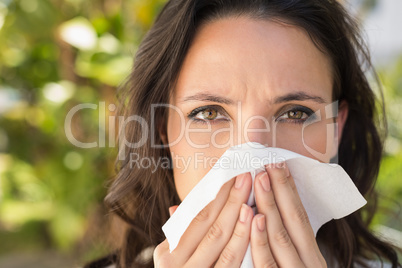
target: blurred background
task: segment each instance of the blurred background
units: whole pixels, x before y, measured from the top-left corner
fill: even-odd
[[[133,57],[139,43],[165,1],[156,0],[0,0],[0,267],[78,267],[86,261],[107,254],[109,240],[104,240],[104,231],[108,226],[107,212],[102,204],[108,181],[114,174],[114,159],[117,153],[114,142],[114,107],[116,91],[130,71]],[[351,12],[362,19],[367,38],[384,91],[389,128],[385,154],[378,181],[378,188],[382,194],[381,211],[373,221],[372,228],[402,248],[401,217],[402,181],[402,35],[400,30],[402,2],[391,0],[357,0],[346,3]],[[78,115],[68,114],[72,108],[83,103],[92,103],[90,107],[77,111]],[[71,118],[71,133],[65,133],[65,118]],[[80,148],[74,145],[72,137],[91,148]]]

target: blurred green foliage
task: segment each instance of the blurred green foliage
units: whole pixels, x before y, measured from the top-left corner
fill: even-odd
[[[79,250],[88,250],[91,246],[82,245],[84,238],[91,236],[90,216],[96,212],[105,194],[105,183],[113,174],[113,167],[116,149],[107,142],[103,148],[81,149],[71,144],[65,135],[64,122],[68,111],[79,103],[92,103],[98,105],[97,110],[85,109],[73,118],[71,127],[75,137],[82,142],[99,141],[99,103],[104,101],[107,105],[115,102],[116,89],[130,71],[137,46],[159,10],[163,1],[113,0],[0,0],[0,214],[0,256],[15,251],[33,251],[53,249],[68,253]],[[105,119],[114,113],[105,109]]]
[[[386,106],[386,114],[388,125],[388,135],[385,144],[385,155],[382,161],[377,186],[381,198],[379,205],[384,213],[379,213],[375,219],[373,224],[382,224],[402,231],[401,219],[402,211],[402,116],[402,54],[397,61],[388,66],[380,68],[379,75],[383,87]]]
[[[73,135],[82,142],[99,141],[99,104],[104,101],[107,105],[115,102],[116,89],[130,71],[137,46],[163,4],[164,0],[0,0],[0,242],[0,255],[18,251],[36,251],[52,249],[86,258],[96,255],[96,237],[91,236],[91,215],[97,211],[105,194],[105,183],[113,174],[113,163],[116,151],[107,140],[104,148],[81,149],[71,144],[66,137],[64,123],[68,111],[79,103],[92,103],[98,105],[96,110],[86,110],[72,120]],[[394,204],[402,199],[402,189],[400,177],[402,173],[402,124],[401,120],[402,94],[402,59],[398,64],[382,73],[388,104],[390,134],[379,180],[379,189],[395,202],[380,203],[389,210],[395,212],[400,208]],[[381,213],[374,222],[398,228],[398,222],[391,216]],[[113,114],[113,110],[106,109],[105,118]],[[80,255],[83,250],[88,255]]]

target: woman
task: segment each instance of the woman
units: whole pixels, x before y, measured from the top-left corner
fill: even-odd
[[[119,159],[118,172],[105,201],[117,215],[127,223],[122,243],[116,254],[104,260],[104,264],[114,261],[118,267],[180,267],[239,266],[250,241],[253,260],[255,267],[358,267],[381,267],[381,263],[388,262],[391,267],[398,267],[397,255],[390,245],[373,235],[367,227],[375,211],[376,195],[373,189],[378,171],[382,149],[381,135],[375,121],[379,119],[375,107],[375,96],[363,73],[363,67],[371,67],[368,53],[358,33],[358,26],[338,2],[327,0],[272,1],[266,0],[172,0],[167,3],[141,45],[136,56],[133,71],[121,99],[125,116],[139,116],[125,127]],[[252,141],[289,150],[326,162],[337,159],[369,202],[364,208],[342,219],[330,221],[320,229],[315,238],[287,167],[268,167],[254,181],[258,214],[254,216],[249,206],[245,205],[252,182],[249,174],[242,174],[225,185],[216,199],[200,213],[187,230],[174,252],[170,253],[161,228],[175,208],[208,171],[212,163],[230,147],[248,141]],[[146,168],[138,164],[144,159],[161,163],[168,158],[168,165]],[[144,256],[145,251],[156,248],[152,256]],[[332,116],[316,116],[332,110]],[[143,127],[150,123],[150,132]],[[199,154],[205,163],[200,165]]]

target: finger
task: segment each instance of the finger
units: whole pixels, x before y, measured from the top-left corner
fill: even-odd
[[[274,258],[271,251],[268,240],[268,236],[266,228],[265,216],[263,214],[259,214],[254,217],[252,224],[250,244],[251,242],[251,250],[254,267],[258,268],[261,267],[269,267],[273,268],[278,267]]]
[[[302,204],[299,194],[293,177],[290,172],[288,178],[288,179],[294,194],[297,200],[297,203]],[[320,250],[317,243],[316,242],[312,243],[314,244],[313,249],[315,253],[319,256],[320,262],[324,264],[325,263],[325,259],[323,258]],[[298,253],[300,250],[300,245],[299,247],[297,242],[296,244],[296,249],[298,249]],[[286,162],[286,164],[285,169],[286,167],[289,171],[289,167]],[[311,252],[310,248],[309,250],[307,250],[305,251]],[[302,260],[307,258],[303,257],[302,256]],[[308,219],[308,214],[307,216],[307,221]],[[304,246],[301,247],[304,248]],[[304,205],[303,208],[304,210]],[[314,235],[314,232],[313,233]],[[304,257],[304,254],[303,255]]]
[[[235,180],[229,180],[221,189],[218,194],[216,198],[203,209],[192,221],[187,229],[182,236],[179,243],[176,248],[172,253],[179,262],[184,264],[190,257],[194,252],[201,241],[213,223],[217,218],[220,212],[224,206],[228,198],[230,191],[234,184]]]
[[[259,212],[265,216],[268,236],[268,241],[273,255],[279,267],[303,267],[303,264],[295,248],[289,235],[282,222],[282,219],[278,209],[274,194],[271,188],[270,181],[267,172],[263,171],[257,175],[255,183],[255,190],[257,207]]]
[[[247,201],[250,193],[252,181],[250,173],[246,173],[237,177],[235,184],[232,188],[229,196],[223,208],[215,222],[212,224],[190,259],[190,263],[202,263],[207,266],[211,266],[218,259],[220,254],[228,242],[232,235],[239,215],[242,204]]]
[[[179,205],[177,205],[169,207],[169,213],[171,217],[176,210],[177,210],[178,206]]]
[[[298,193],[295,182],[293,177],[290,172],[289,175],[288,179],[294,194],[296,196],[297,200],[298,203],[302,204],[302,202]],[[320,256],[322,255],[317,243],[314,243],[314,248],[316,253]],[[286,162],[285,169],[286,167],[289,171],[289,167]],[[320,258],[322,263],[323,260],[325,262],[324,258]],[[307,216],[307,221],[308,219],[308,214]],[[315,238],[314,236],[314,239],[316,242]],[[303,208],[304,210],[304,205]],[[314,235],[314,232],[313,233]]]
[[[167,240],[166,239],[156,247],[153,254],[153,259],[154,265],[156,268],[159,267],[166,267],[166,264],[171,264],[169,253],[169,245]]]
[[[249,243],[250,238],[251,224],[253,213],[251,208],[244,203],[241,208],[240,215],[237,222],[232,236],[220,255],[215,267],[239,267],[243,259]]]
[[[323,259],[315,239],[314,233],[311,227],[308,216],[298,194],[294,189],[295,188],[293,179],[286,164],[279,166],[270,166],[266,169],[268,173],[272,187],[277,206],[286,229],[295,248],[304,264],[309,267],[318,267],[323,263]]]
[[[183,262],[183,263],[187,261],[194,252],[201,241],[210,228],[217,218],[225,204],[228,199],[231,190],[235,184],[235,179],[243,175],[240,175],[233,179],[228,182],[222,187],[215,200],[214,200],[203,209],[194,219],[189,226],[186,231],[181,238],[179,243],[175,250],[171,253],[177,256],[175,257]]]
[[[288,166],[286,162],[282,162],[283,167],[287,169],[286,174],[287,176],[288,174],[288,180],[292,190],[293,191],[295,195],[300,201],[301,202],[295,182],[292,175],[290,173]]]

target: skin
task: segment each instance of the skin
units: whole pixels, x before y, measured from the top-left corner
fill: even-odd
[[[163,140],[168,145],[173,159],[176,155],[188,162],[172,161],[176,190],[182,200],[210,169],[215,161],[231,146],[250,141],[290,150],[326,163],[335,155],[347,114],[347,104],[341,103],[337,117],[325,113],[325,107],[332,103],[332,89],[333,79],[330,59],[315,46],[305,31],[300,28],[269,21],[240,17],[222,19],[201,26],[185,58],[170,104],[178,109],[170,109],[166,132],[159,132]],[[254,183],[258,213],[254,216],[251,209],[246,204],[251,188],[252,181],[249,173],[239,175],[224,186],[215,200],[204,209],[191,224],[183,236],[177,248],[170,254],[166,240],[157,247],[154,254],[154,260],[157,267],[201,267],[208,266],[239,267],[250,241],[254,267],[261,267],[267,264],[282,267],[327,267],[318,247],[313,232],[286,164],[275,166],[267,166],[266,171],[258,174]],[[315,112],[320,112],[321,118],[308,126],[306,109]],[[208,105],[210,110],[193,113],[194,109]]]

